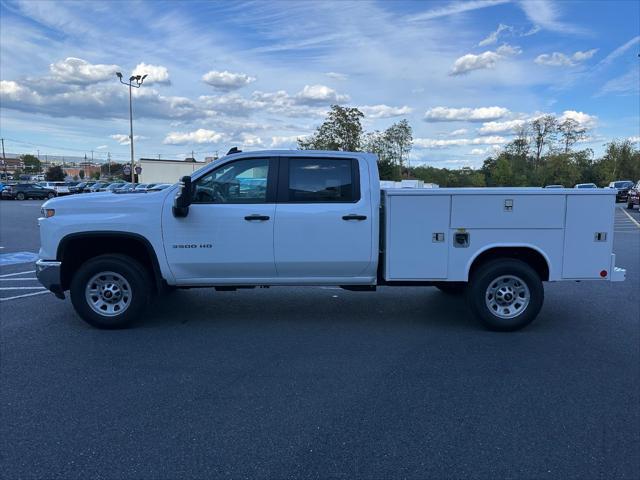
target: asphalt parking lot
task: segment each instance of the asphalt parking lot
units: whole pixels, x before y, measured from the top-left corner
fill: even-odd
[[[537,321],[522,332],[501,334],[484,331],[472,320],[462,300],[429,288],[381,288],[377,293],[358,293],[329,288],[278,288],[231,292],[200,290],[179,291],[156,301],[144,322],[126,331],[98,331],[77,318],[68,300],[61,301],[38,287],[29,255],[37,251],[39,201],[12,202],[0,201],[0,373],[2,477],[9,478],[172,478],[184,477],[275,478],[640,478],[640,212],[616,211],[615,244],[618,265],[627,267],[627,282],[614,284],[593,282],[545,284],[546,302]]]

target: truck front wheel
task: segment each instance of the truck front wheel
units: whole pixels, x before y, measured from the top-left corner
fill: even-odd
[[[70,289],[71,301],[76,311],[84,321],[95,327],[103,329],[126,328],[135,320],[147,305],[151,294],[150,286],[151,282],[147,271],[134,259],[124,255],[107,254],[95,257],[82,264],[72,278]]]
[[[523,328],[534,320],[542,307],[544,296],[544,289],[540,277],[536,271],[527,264],[519,260],[513,259],[498,259],[481,266],[472,276],[468,291],[468,298],[471,309],[479,320],[489,329],[500,331],[513,331]]]

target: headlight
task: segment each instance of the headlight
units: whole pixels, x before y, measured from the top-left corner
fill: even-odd
[[[54,216],[55,214],[55,209],[46,208],[41,208],[41,215],[45,218],[49,218]]]

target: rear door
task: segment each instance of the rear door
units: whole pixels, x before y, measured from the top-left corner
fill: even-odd
[[[278,187],[278,199],[274,235],[274,253],[278,277],[288,278],[357,277],[363,275],[372,261],[373,253],[371,200],[360,195],[360,176],[368,176],[367,165],[355,159],[340,157],[281,157]]]

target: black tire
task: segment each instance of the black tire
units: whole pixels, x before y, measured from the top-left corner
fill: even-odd
[[[51,199],[55,197],[56,195],[54,193],[50,192],[51,193],[48,193],[46,197],[47,199]]]
[[[147,270],[138,262],[129,256],[116,254],[108,254],[92,258],[80,266],[73,276],[70,288],[71,301],[76,311],[83,320],[95,327],[103,329],[117,329],[129,327],[147,306],[151,296],[151,279]],[[98,313],[90,304],[85,293],[88,283],[97,275],[104,272],[111,272],[125,279],[128,284],[128,288],[120,288],[121,292],[128,292],[129,301],[121,314],[115,312],[110,315]],[[101,297],[96,294],[96,301]]]
[[[467,288],[467,282],[444,282],[439,284],[435,285],[440,291],[448,295],[460,295],[465,293]]]
[[[26,197],[24,193],[20,192],[18,193],[17,193],[15,198],[20,201],[26,200],[25,199]]]
[[[627,202],[627,209],[633,209],[633,203],[629,202]]]
[[[475,315],[486,328],[497,331],[513,331],[521,329],[531,323],[537,316],[542,306],[544,299],[544,288],[539,275],[531,266],[517,259],[500,259],[486,263],[473,273],[467,293],[468,301],[471,309]],[[503,288],[506,292],[501,298],[490,291],[490,286],[496,293]],[[499,306],[498,298],[512,302],[504,307]],[[503,318],[512,308],[514,317],[508,318]],[[528,305],[525,301],[528,288]],[[493,310],[487,303],[493,304]],[[513,282],[514,287],[506,282]],[[513,288],[517,290],[509,290]]]

